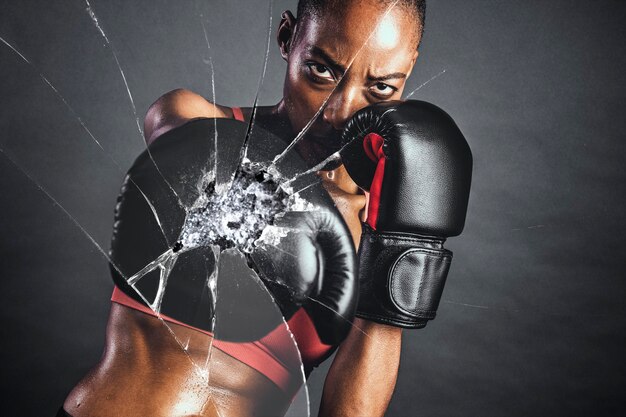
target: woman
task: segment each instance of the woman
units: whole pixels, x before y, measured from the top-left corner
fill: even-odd
[[[308,1],[299,1],[297,19],[288,11],[284,12],[277,34],[278,46],[287,66],[282,99],[275,106],[256,108],[255,123],[288,143],[312,121],[296,150],[312,164],[323,160],[338,149],[338,133],[356,111],[376,102],[399,99],[417,58],[424,20],[424,2],[419,0],[389,1],[382,0]],[[201,362],[206,352],[183,351],[162,322],[128,302],[113,302],[107,328],[106,345],[102,360],[73,390],[64,403],[64,412],[72,416],[152,416],[191,415],[214,416],[283,415],[289,406],[294,392],[287,392],[265,373],[218,348],[212,350],[210,384],[198,376],[194,367],[194,358]],[[339,349],[326,379],[320,415],[383,415],[394,391],[400,357],[401,329],[356,318],[354,328]],[[148,144],[163,134],[196,118],[233,118],[249,121],[253,113],[251,108],[230,108],[211,103],[190,91],[175,90],[159,98],[148,110],[145,120],[145,137]],[[340,166],[335,170],[320,172],[327,189],[348,225],[355,244],[359,242],[366,197]],[[183,325],[170,323],[175,332],[190,341],[189,346],[209,346],[212,337]],[[329,350],[310,357],[311,367],[326,356]],[[298,381],[301,375],[292,375]]]

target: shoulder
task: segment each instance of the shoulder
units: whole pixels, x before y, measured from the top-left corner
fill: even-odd
[[[233,118],[233,111],[231,108],[212,103],[200,95],[189,90],[185,89],[175,89],[161,96],[149,107],[144,120],[144,136],[147,143],[151,143],[155,138],[172,129],[183,124],[188,121],[197,118]]]

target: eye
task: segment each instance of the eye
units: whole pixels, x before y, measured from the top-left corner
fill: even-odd
[[[327,81],[334,81],[335,77],[334,76],[329,68],[322,64],[316,63],[310,63],[306,64],[311,75],[315,78]]]
[[[387,84],[383,83],[378,83],[369,88],[371,89],[370,90],[375,96],[383,98],[388,98],[392,96],[397,90],[396,88]]]

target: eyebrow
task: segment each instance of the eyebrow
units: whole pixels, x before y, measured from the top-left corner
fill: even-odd
[[[311,46],[309,50],[310,54],[316,55],[323,59],[332,69],[341,73],[342,74],[346,73],[346,67],[340,64],[327,53],[322,49],[316,46]]]
[[[322,49],[316,46],[311,46],[309,50],[310,54],[316,55],[323,59],[333,70],[339,72],[343,75],[346,71],[346,67],[340,64],[327,53]],[[380,82],[389,80],[394,79],[403,79],[407,78],[407,74],[400,72],[395,72],[387,75],[372,77],[368,77],[368,80],[374,82]]]
[[[369,80],[372,81],[378,82],[385,81],[393,79],[403,79],[407,78],[407,74],[400,72],[396,72],[387,75],[375,77],[368,77]]]

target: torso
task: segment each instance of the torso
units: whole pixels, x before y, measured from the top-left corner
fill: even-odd
[[[92,417],[117,415],[162,417],[183,416],[190,417],[195,416],[216,417],[221,416],[284,415],[292,398],[256,370],[217,349],[211,350],[209,379],[193,364],[206,363],[206,348],[193,349],[193,347],[210,347],[211,337],[183,326],[168,323],[179,337],[183,335],[189,342],[190,350],[184,351],[159,319],[117,304],[112,304],[107,330],[105,349],[101,360],[72,391],[64,403],[64,409],[74,417],[88,416]],[[362,217],[365,210],[366,199],[342,166],[334,170],[319,173],[325,186],[348,225],[356,246],[360,238]],[[259,125],[279,126],[273,133],[280,135],[283,128],[280,123],[272,124],[271,115],[265,114],[262,107],[259,112]],[[244,115],[249,114],[244,108]]]
[[[249,416],[258,413],[265,415],[279,415],[285,411],[290,401],[280,389],[255,370],[216,349],[211,350],[209,378],[198,370],[197,364],[205,364],[207,349],[191,349],[185,353],[168,330],[158,319],[116,304],[112,305],[107,331],[105,351],[100,363],[82,380],[65,401],[64,407],[73,417],[88,416],[93,417],[114,415],[163,417],[182,416]],[[169,323],[179,337],[189,337],[189,346],[210,346],[210,337],[201,333]]]

